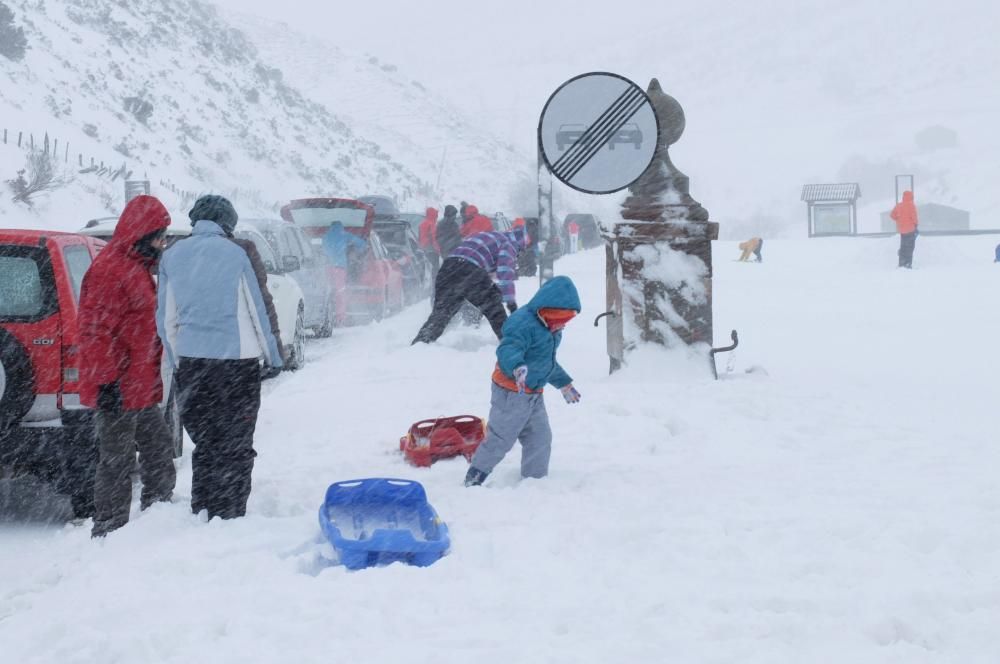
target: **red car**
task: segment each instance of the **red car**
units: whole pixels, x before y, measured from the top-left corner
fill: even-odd
[[[349,260],[347,270],[329,266],[327,271],[334,288],[333,303],[338,325],[377,320],[402,309],[404,305],[403,275],[399,266],[390,255],[373,229],[375,212],[371,206],[354,199],[334,198],[295,199],[281,209],[282,218],[299,226],[315,246],[322,247],[324,237],[333,223],[339,221],[346,231],[364,240],[368,244],[364,255]]]
[[[105,243],[98,239],[75,234],[44,231],[0,230],[0,465],[21,472],[29,472],[56,483],[57,490],[70,496],[76,515],[89,516],[93,508],[93,484],[97,452],[92,411],[81,405],[78,385],[77,306],[83,275]],[[174,440],[175,453],[179,456],[183,437],[176,398],[165,375],[165,415]]]

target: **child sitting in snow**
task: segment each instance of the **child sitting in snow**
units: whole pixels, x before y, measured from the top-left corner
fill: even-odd
[[[487,436],[472,458],[472,464],[465,478],[465,486],[479,486],[519,439],[522,447],[521,464],[521,477],[541,478],[548,474],[552,435],[543,399],[543,386],[550,384],[560,390],[567,403],[578,403],[580,393],[573,387],[571,378],[556,361],[556,351],[561,341],[562,329],[581,309],[578,293],[569,277],[558,276],[545,283],[527,305],[518,308],[502,326],[503,337],[496,351],[498,361],[492,377],[493,382]]]

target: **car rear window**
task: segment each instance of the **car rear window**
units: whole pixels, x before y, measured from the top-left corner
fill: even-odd
[[[43,249],[18,245],[0,245],[0,322],[33,322],[46,317],[58,309],[51,266],[47,252]]]
[[[316,227],[326,228],[336,221],[340,221],[345,228],[364,228],[367,216],[367,209],[340,207],[335,208],[329,207],[292,208],[289,213],[296,224],[303,227]]]

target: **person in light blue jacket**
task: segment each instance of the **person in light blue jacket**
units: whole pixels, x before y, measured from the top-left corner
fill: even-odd
[[[334,221],[323,238],[323,247],[331,266],[346,270],[349,265],[349,252],[364,252],[367,248],[367,243],[359,237],[346,230],[340,221]]]
[[[492,378],[491,406],[486,438],[476,451],[465,479],[465,486],[480,485],[517,442],[521,443],[521,477],[541,478],[548,474],[552,435],[543,397],[543,390],[547,384],[559,389],[566,403],[578,403],[581,395],[572,384],[572,379],[555,358],[561,341],[563,328],[582,308],[575,284],[566,276],[557,276],[545,283],[528,303],[514,312],[504,323],[502,339],[496,351],[497,361]]]
[[[278,342],[271,328],[260,288],[246,252],[230,239],[239,216],[229,201],[221,196],[209,195],[198,199],[189,214],[194,226],[191,236],[165,251],[159,266],[157,327],[168,363],[175,368],[182,422],[196,445],[192,459],[192,512],[207,510],[208,517],[234,518],[245,514],[254,460],[253,435],[260,403],[261,359],[269,369],[283,366]]]

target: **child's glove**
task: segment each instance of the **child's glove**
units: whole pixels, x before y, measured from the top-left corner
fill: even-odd
[[[571,404],[579,402],[581,397],[580,393],[574,388],[572,384],[569,384],[560,389],[564,398],[567,403]]]
[[[516,302],[511,302],[507,303],[507,308],[510,314],[514,314],[518,307],[518,306]]]
[[[528,368],[523,365],[514,369],[513,373],[519,394],[524,394],[526,387],[526,380],[528,372]]]

